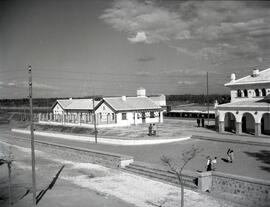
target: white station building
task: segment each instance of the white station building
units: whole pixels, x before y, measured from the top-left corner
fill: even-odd
[[[39,114],[39,123],[45,123],[58,124],[72,126],[76,126],[78,125],[91,128],[94,123],[94,116],[98,127],[103,127],[126,126],[148,123],[163,123],[163,118],[164,106],[166,106],[166,100],[164,95],[160,95],[153,97],[147,97],[145,88],[139,88],[137,91],[137,96],[133,97],[128,97],[124,96],[120,97],[107,97],[93,103],[93,99],[67,99],[57,100],[53,107],[52,106],[53,113],[49,114]]]
[[[222,133],[226,131],[232,132],[238,134],[246,133],[249,134],[253,134],[256,136],[266,135],[270,135],[270,68],[261,71],[257,70],[258,69],[253,70],[252,74],[242,78],[236,79],[235,73],[231,75],[231,81],[225,84],[225,86],[230,88],[231,96],[231,102],[226,104],[218,105],[216,107],[216,113],[218,120],[218,124],[219,132]]]

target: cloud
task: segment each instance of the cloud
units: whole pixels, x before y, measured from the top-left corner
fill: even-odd
[[[15,81],[13,81],[6,83],[0,82],[0,85],[15,87],[21,87],[25,88],[29,87],[29,83],[26,81],[19,82]],[[32,83],[33,88],[42,89],[56,89],[58,88],[54,86],[41,83],[40,83],[33,81],[33,85]]]
[[[141,42],[150,43],[150,41],[148,41],[146,36],[145,32],[137,32],[136,36],[132,37],[129,37],[128,39],[129,41],[134,43]]]
[[[10,82],[6,85],[11,86],[15,86],[16,84],[16,82]]]
[[[186,76],[184,77],[191,76],[201,76],[206,74],[206,71],[202,70],[190,69],[186,68],[188,69],[183,69],[171,70],[167,70],[163,72],[166,76]]]
[[[183,86],[193,85],[197,83],[196,82],[190,81],[178,81],[177,84]]]
[[[146,76],[150,75],[150,73],[145,71],[140,71],[135,73],[137,74],[135,75],[142,76]]]
[[[137,61],[142,62],[147,62],[155,60],[155,58],[153,57],[142,57],[137,59],[139,60]]]
[[[269,41],[270,27],[270,2],[260,2],[257,4],[247,1],[161,1],[117,0],[113,3],[111,8],[106,9],[100,18],[115,29],[126,33],[129,41],[133,43],[143,43],[152,44],[160,42],[166,42],[169,47],[173,42],[173,47],[180,53],[184,53],[199,60],[207,60],[213,62],[224,61],[233,58],[241,58],[262,56],[268,54],[270,50],[269,44],[264,44]],[[184,41],[192,43],[197,40],[197,46],[193,47],[181,44],[181,48],[178,44]]]
[[[112,8],[106,9],[103,15],[100,16],[100,18],[117,30],[126,32],[130,37],[127,39],[132,42],[138,42],[153,43],[175,39],[185,39],[190,37],[189,31],[186,30],[187,24],[183,21],[182,21],[178,13],[171,11],[167,8],[156,5],[156,3],[152,1],[119,0],[115,2]]]

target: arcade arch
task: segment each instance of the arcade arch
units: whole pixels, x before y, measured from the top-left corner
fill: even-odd
[[[270,135],[270,113],[264,113],[261,119],[261,133],[266,135]]]
[[[243,114],[242,119],[242,132],[245,133],[254,134],[255,132],[255,120],[252,114],[251,114],[247,112]]]
[[[233,113],[229,112],[227,112],[226,114],[225,112],[224,125],[224,130],[227,131],[235,133],[236,129],[236,119]]]

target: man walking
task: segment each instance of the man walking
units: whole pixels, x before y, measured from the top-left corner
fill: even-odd
[[[197,119],[197,124],[199,128],[200,126],[200,119]]]

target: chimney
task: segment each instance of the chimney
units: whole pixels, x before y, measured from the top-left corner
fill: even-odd
[[[231,82],[234,82],[236,78],[236,77],[235,73],[232,73],[231,76]]]
[[[146,90],[143,88],[141,87],[137,89],[137,97],[146,97]]]
[[[126,96],[122,96],[122,101],[126,101],[127,97],[126,99]]]
[[[259,74],[259,69],[253,69],[252,77],[257,77]]]

